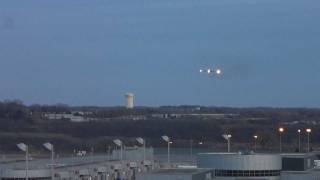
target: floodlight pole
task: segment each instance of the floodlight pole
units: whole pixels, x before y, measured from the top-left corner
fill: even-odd
[[[298,151],[300,154],[301,150],[301,131],[299,128],[298,133]]]
[[[227,140],[228,144],[228,154],[230,151],[230,143],[231,145],[230,140],[231,138],[229,136]]]
[[[191,161],[192,163],[193,153],[193,141],[191,138],[190,143],[190,155]]]
[[[168,142],[168,163],[170,166],[170,139]]]
[[[76,158],[76,151],[77,150],[73,149],[72,162],[72,164],[75,164]]]
[[[120,156],[118,152],[118,146],[116,144],[115,149],[115,153],[116,151],[115,155],[116,156],[112,158],[119,160],[119,156]]]
[[[28,180],[28,174],[29,164],[28,160],[29,162],[29,156],[28,158],[29,154],[28,150],[29,152],[28,147],[29,146],[26,146],[26,158],[25,156],[26,160],[26,180]]]
[[[54,180],[54,148],[52,144],[51,155],[51,179]]]
[[[94,161],[93,159],[94,153],[94,149],[95,148],[91,147],[90,158],[91,163],[95,162]]]
[[[143,143],[143,147],[144,155],[144,162],[146,159],[146,143],[144,139]]]
[[[255,142],[254,147],[256,153],[257,147],[257,140],[255,138],[255,140],[254,144]]]
[[[279,133],[279,143],[280,147],[279,148],[281,154],[282,152],[282,133],[284,132],[284,128],[282,127],[281,127],[278,129]]]
[[[310,134],[312,131],[309,127],[307,130],[306,128],[307,136],[307,147],[308,145],[307,149],[308,147],[307,151],[309,154],[310,150]]]
[[[299,138],[298,142],[299,140],[298,144],[299,148],[298,147],[300,153],[301,151],[301,140],[300,133],[298,138]]]
[[[121,153],[119,153],[119,150],[122,151],[120,150],[121,148],[118,149],[118,145],[115,146],[115,151],[116,153],[114,158],[117,160],[120,160],[121,158]]]
[[[165,135],[161,137],[163,138],[162,139],[166,142],[167,142],[167,147],[168,147],[167,152],[168,154],[167,153],[168,158],[168,162],[167,162],[169,166],[170,164],[170,142],[171,142],[169,137]]]
[[[308,131],[307,136],[307,149],[308,147],[307,151],[309,154],[310,150],[310,133]]]
[[[121,143],[120,150],[120,159],[122,162],[123,158],[123,145]]]
[[[280,148],[279,146],[280,150],[280,153],[282,153],[282,137],[280,132],[279,136],[279,140]]]
[[[111,148],[112,147],[108,146],[107,155],[108,153],[108,161],[112,160],[111,159]]]
[[[256,153],[257,149],[257,143],[258,135],[255,135],[253,136],[254,140],[254,150]]]

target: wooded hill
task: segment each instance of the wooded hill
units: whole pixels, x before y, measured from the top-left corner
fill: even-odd
[[[279,138],[277,128],[281,126],[285,127],[285,132],[283,136],[283,142],[288,150],[294,151],[296,147],[297,133],[297,129],[312,128],[311,140],[313,144],[319,143],[320,135],[320,109],[294,108],[241,108],[219,107],[184,106],[146,107],[139,107],[129,110],[122,107],[71,107],[64,105],[35,105],[27,106],[18,101],[0,102],[0,151],[4,152],[17,151],[15,144],[23,141],[38,150],[42,148],[41,144],[47,141],[54,143],[58,151],[67,151],[71,152],[75,149],[89,149],[93,146],[96,151],[105,151],[108,146],[113,146],[111,141],[115,138],[120,138],[128,145],[135,145],[135,137],[142,137],[147,138],[148,144],[156,147],[165,146],[160,137],[165,134],[171,137],[174,142],[174,147],[186,147],[190,146],[191,139],[195,146],[200,146],[197,142],[205,142],[203,146],[216,148],[217,150],[225,143],[221,136],[224,132],[233,134],[232,142],[240,148],[249,148],[252,144],[252,136],[255,134],[259,135],[258,145],[261,150],[269,150],[276,149]],[[78,122],[72,122],[67,119],[51,120],[44,117],[46,113],[77,113],[90,121]],[[302,135],[304,142],[306,136]]]

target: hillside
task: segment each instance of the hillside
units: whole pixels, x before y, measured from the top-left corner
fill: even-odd
[[[115,138],[120,138],[125,141],[125,145],[135,145],[135,137],[143,137],[147,139],[148,144],[157,147],[165,146],[160,137],[165,134],[171,137],[174,142],[174,147],[189,147],[191,142],[196,146],[206,147],[210,147],[217,150],[224,148],[224,140],[220,137],[224,132],[233,134],[232,143],[240,149],[249,149],[252,145],[252,137],[255,133],[259,135],[258,144],[260,150],[275,150],[278,146],[278,138],[277,128],[281,126],[285,127],[285,132],[283,136],[283,141],[288,151],[295,151],[297,138],[297,129],[312,128],[311,140],[315,145],[319,143],[320,135],[319,131],[320,127],[320,109],[294,108],[241,108],[219,107],[183,106],[149,107],[140,107],[130,110],[120,107],[71,107],[64,105],[37,105],[27,106],[18,101],[7,101],[5,102],[0,102],[0,151],[5,152],[16,151],[15,143],[24,142],[31,145],[36,151],[41,150],[41,144],[47,141],[54,143],[59,151],[66,151],[71,152],[75,149],[89,149],[93,146],[96,151],[105,151],[109,147],[113,147],[112,140]],[[301,139],[305,142],[306,136],[303,134]],[[76,117],[76,122],[72,121],[72,117]],[[205,142],[201,146],[199,142]]]

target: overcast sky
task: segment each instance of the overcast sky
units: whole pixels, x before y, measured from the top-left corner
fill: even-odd
[[[0,100],[11,99],[19,99],[28,104],[48,104],[63,103],[73,105],[89,105],[110,106],[123,105],[125,92],[133,92],[136,96],[136,104],[143,106],[174,105],[202,105],[225,106],[320,107],[320,0],[314,0],[53,0],[0,0]],[[218,79],[199,74],[199,68],[218,67],[222,68],[224,76]]]

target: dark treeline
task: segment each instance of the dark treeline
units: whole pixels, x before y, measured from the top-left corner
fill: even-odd
[[[296,129],[310,127],[314,130],[311,138],[314,143],[320,138],[318,131],[320,128],[320,109],[294,108],[241,108],[219,107],[181,106],[147,107],[140,107],[130,110],[120,107],[71,107],[62,104],[54,105],[36,105],[26,106],[20,101],[6,101],[0,103],[0,151],[12,151],[16,150],[15,144],[22,141],[33,145],[38,146],[47,141],[53,142],[62,151],[71,151],[75,148],[86,148],[93,146],[99,150],[104,151],[107,145],[112,145],[112,139],[116,137],[121,138],[128,144],[134,144],[134,137],[143,137],[147,138],[150,145],[157,146],[166,146],[161,142],[160,137],[165,134],[171,137],[175,141],[177,146],[188,146],[189,140],[191,139],[196,142],[201,141],[207,142],[208,147],[210,145],[225,143],[220,134],[229,133],[233,134],[233,142],[247,144],[251,142],[253,134],[260,134],[259,145],[263,148],[267,149],[278,143],[277,127],[282,126],[286,127],[286,136],[283,137],[283,142],[295,145],[296,137]],[[76,111],[91,112],[84,115],[89,118],[95,118],[95,121],[81,122],[72,122],[66,119],[60,120],[49,120],[43,117],[43,113],[71,113]],[[198,116],[187,116],[162,118],[151,116],[155,114],[227,114],[222,117]],[[118,117],[136,116],[134,115],[145,116],[146,118],[135,121],[131,119],[123,118]]]

